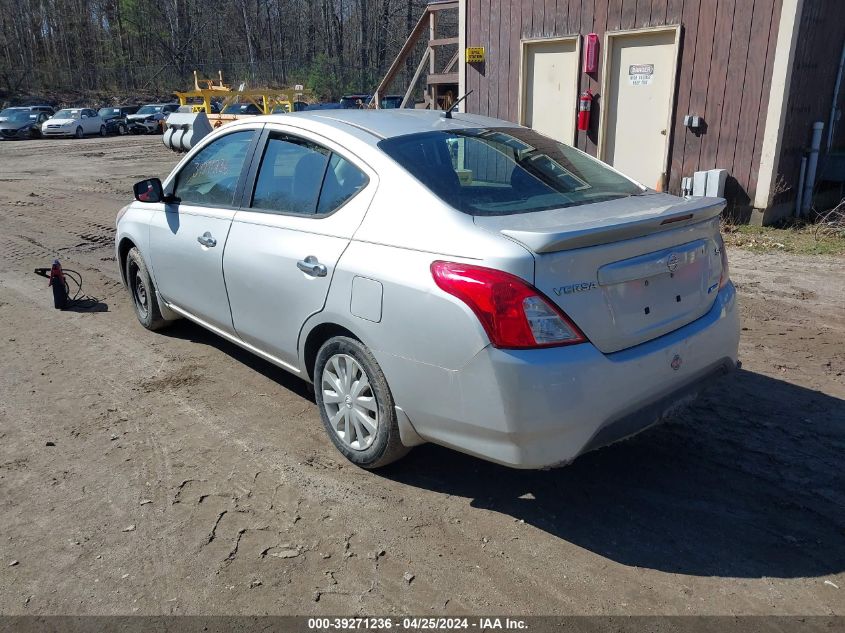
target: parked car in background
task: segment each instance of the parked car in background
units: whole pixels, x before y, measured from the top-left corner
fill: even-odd
[[[367,107],[372,98],[371,94],[351,94],[342,96],[339,102],[339,107],[342,109],[361,109]]]
[[[179,103],[167,103],[165,104],[149,104],[141,106],[136,113],[127,115],[127,121],[130,127],[130,131],[134,133],[161,133],[163,130],[164,122],[169,114],[178,110]]]
[[[5,115],[0,123],[0,138],[7,140],[12,139],[22,139],[37,138],[41,137],[41,125],[50,117],[47,113],[34,110],[20,109],[22,110],[15,110]]]
[[[380,98],[380,109],[396,109],[400,108],[404,97],[400,95],[389,95]]]
[[[339,102],[329,102],[327,103],[315,103],[309,104],[305,107],[303,111],[330,110],[341,109]]]
[[[117,214],[116,257],[140,324],[154,331],[183,316],[312,383],[326,433],[337,449],[354,464],[373,469],[399,458],[412,446],[427,440],[512,467],[539,468],[566,464],[587,451],[624,439],[668,417],[712,380],[737,366],[739,312],[720,229],[721,198],[682,198],[650,190],[581,151],[508,121],[460,113],[449,119],[437,111],[351,111],[260,117],[230,123],[200,140],[165,180],[151,179],[135,184],[135,200]]]
[[[105,123],[107,134],[113,134],[126,135],[129,131],[129,124],[127,120],[128,116],[138,111],[138,106],[118,106],[114,107],[109,107],[101,108],[98,113]]]
[[[27,106],[30,110],[35,111],[41,113],[45,113],[49,116],[52,116],[56,112],[56,108],[49,105],[43,104],[39,104],[37,105],[33,105]]]
[[[222,110],[221,114],[228,115],[237,115],[241,116],[248,115],[259,115],[263,114],[262,110],[256,105],[250,102],[243,103],[234,103],[227,106]]]
[[[20,112],[32,112],[45,113],[48,117],[53,115],[55,111],[51,106],[45,105],[37,105],[35,106],[16,106],[3,109],[0,113],[0,123],[6,121],[12,114]]]
[[[95,134],[106,135],[106,126],[102,119],[95,110],[88,108],[67,108],[58,111],[50,118],[42,124],[41,131],[42,136],[66,136],[80,138],[88,134]]]

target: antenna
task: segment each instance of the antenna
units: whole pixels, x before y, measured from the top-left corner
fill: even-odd
[[[444,112],[443,117],[447,119],[452,119],[452,113],[459,104],[471,94],[472,94],[473,90],[466,93],[454,102],[450,108]]]

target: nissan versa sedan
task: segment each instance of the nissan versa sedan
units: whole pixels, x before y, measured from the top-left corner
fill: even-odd
[[[250,118],[223,126],[198,142],[163,182],[153,178],[135,185],[136,200],[117,214],[116,255],[141,325],[154,331],[183,316],[312,383],[326,433],[337,449],[354,464],[373,469],[395,461],[416,444],[428,441],[516,468],[541,468],[567,464],[581,454],[635,434],[677,410],[713,378],[736,367],[739,329],[737,304],[718,223],[723,199],[684,199],[649,190],[584,153],[512,123],[479,116],[407,110],[330,110]]]

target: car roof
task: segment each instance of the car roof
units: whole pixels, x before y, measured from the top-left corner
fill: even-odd
[[[376,140],[380,140],[422,132],[455,130],[471,128],[506,127],[520,127],[515,123],[489,117],[455,112],[452,119],[447,119],[442,111],[403,109],[373,110],[361,109],[334,109],[332,110],[317,110],[295,113],[271,115],[262,118],[274,121],[285,121],[293,118],[310,120],[318,124],[341,130],[351,128],[366,132]]]

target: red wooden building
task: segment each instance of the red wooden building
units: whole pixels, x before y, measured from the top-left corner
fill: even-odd
[[[823,123],[816,180],[836,177],[836,151],[845,148],[845,121],[840,121],[845,84],[835,97],[845,46],[845,0],[439,0],[431,3],[415,34],[429,33],[429,46],[415,78],[428,73],[426,102],[441,105],[445,95],[470,92],[464,109],[529,125],[602,159],[649,186],[679,194],[695,172],[717,169],[727,170],[725,194],[735,215],[766,223],[794,213],[803,174],[806,182],[809,153],[814,122]],[[578,97],[589,90],[593,97],[589,130],[577,130]],[[435,22],[448,9],[455,9],[457,37],[443,37]],[[456,50],[443,69],[435,60],[436,49],[454,43]],[[595,68],[585,67],[585,60],[595,54]]]

